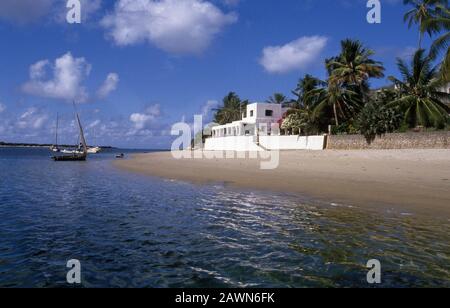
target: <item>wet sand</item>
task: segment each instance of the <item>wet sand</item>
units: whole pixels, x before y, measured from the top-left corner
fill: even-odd
[[[132,159],[114,162],[119,168],[132,172],[169,179],[186,181],[199,184],[224,183],[231,186],[258,190],[299,194],[308,197],[339,203],[346,203],[361,206],[374,206],[379,205],[409,209],[431,214],[440,213],[450,214],[450,150],[380,150],[344,151],[292,151],[280,152],[280,166],[273,170],[261,170],[259,159],[189,159],[173,159],[171,152],[165,152],[135,155]]]

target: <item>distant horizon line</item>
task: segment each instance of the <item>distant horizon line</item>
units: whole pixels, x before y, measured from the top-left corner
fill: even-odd
[[[54,145],[55,144],[47,143],[40,143],[18,142],[12,142],[0,141],[0,147],[49,147]],[[169,148],[165,149],[159,148],[149,148],[131,147],[107,146],[99,146],[101,145],[97,146],[104,149],[113,149],[134,150],[138,150],[159,151],[170,151],[170,149]],[[58,146],[65,147],[74,147],[77,145],[62,144]]]

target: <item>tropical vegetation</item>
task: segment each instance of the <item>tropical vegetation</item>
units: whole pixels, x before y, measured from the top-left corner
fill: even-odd
[[[223,98],[223,106],[217,110],[215,116],[215,122],[220,125],[222,125],[236,121],[241,120],[242,118],[242,114],[246,109],[247,104],[248,106],[248,101],[242,101],[238,95],[231,91],[228,95]]]
[[[272,104],[278,104],[283,105],[289,102],[286,96],[281,93],[275,93],[265,102]]]
[[[386,89],[375,93],[371,97],[369,103],[365,105],[358,116],[356,125],[359,129],[360,133],[364,135],[369,144],[373,142],[377,136],[381,136],[387,133],[392,133],[402,126],[403,116],[398,107],[389,106],[388,103],[395,99],[397,94],[392,90]]]
[[[398,67],[401,73],[403,81],[391,76],[389,78],[395,85],[398,90],[398,97],[386,105],[388,106],[398,106],[404,113],[404,120],[412,128],[419,126],[428,127],[443,128],[446,124],[448,120],[448,108],[444,102],[450,99],[450,94],[440,91],[444,86],[444,82],[437,76],[437,68],[433,67],[431,57],[426,55],[425,50],[421,49],[415,53],[409,66],[404,60],[398,58]]]
[[[403,17],[409,28],[417,24],[419,37],[418,48],[409,60],[397,58],[397,65],[400,77],[389,76],[390,85],[379,89],[370,88],[371,80],[385,77],[383,64],[375,59],[375,53],[358,40],[346,39],[341,42],[341,49],[339,54],[326,60],[324,65],[327,78],[323,80],[308,74],[300,78],[292,94],[295,98],[291,99],[281,93],[275,93],[265,102],[292,107],[284,116],[281,128],[285,133],[313,134],[326,133],[350,134],[359,133],[365,135],[368,142],[372,142],[376,137],[388,133],[413,129],[446,129],[450,128],[449,113],[450,96],[447,92],[450,85],[450,13],[447,0],[404,0],[404,4],[411,7]],[[242,113],[249,101],[242,102],[236,94],[232,92],[223,101],[223,107],[217,110],[215,119],[218,124],[224,124],[241,119]],[[428,50],[422,48],[425,33],[434,40]]]

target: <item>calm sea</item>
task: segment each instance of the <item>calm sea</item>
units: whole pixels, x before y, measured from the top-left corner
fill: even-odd
[[[20,149],[0,148],[0,287],[66,287],[67,260],[78,259],[82,264],[82,287],[368,287],[366,263],[371,259],[378,259],[382,266],[382,287],[401,287],[450,286],[450,217],[435,217],[384,209],[370,211],[362,207],[318,202],[295,196],[263,192],[234,190],[220,186],[200,186],[130,174],[116,169],[112,164],[114,153],[110,152],[93,156],[85,163],[56,163],[49,160],[50,152],[45,149]]]

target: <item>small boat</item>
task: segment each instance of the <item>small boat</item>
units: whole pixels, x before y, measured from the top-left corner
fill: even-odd
[[[51,146],[50,149],[52,152],[55,152],[58,153],[62,151],[56,146]]]
[[[115,158],[120,159],[122,159],[126,156],[122,153],[115,156],[117,157]]]
[[[90,147],[89,149],[88,147],[87,153],[90,154],[97,154],[101,152],[101,148],[99,147]]]
[[[77,150],[71,151],[63,150],[63,153],[67,155],[62,155],[51,157],[55,161],[85,161],[87,157],[87,147],[85,138],[83,130],[80,119],[78,113],[76,113],[76,117],[79,128],[81,142]],[[74,105],[75,107],[75,102]]]
[[[72,150],[64,149],[59,151],[64,154],[82,154],[83,152],[83,151],[76,149],[78,150]]]
[[[102,148],[98,146],[89,146],[87,150],[87,153],[90,154],[97,154],[101,152],[102,150]],[[94,126],[93,129],[93,139],[95,142],[96,138],[96,130]]]

